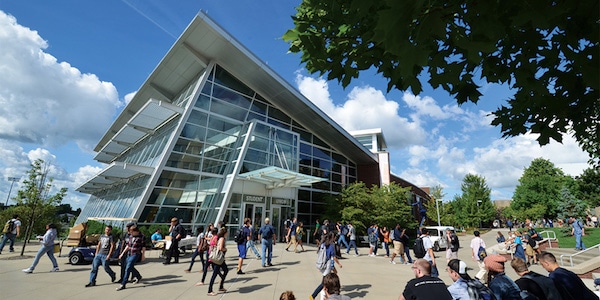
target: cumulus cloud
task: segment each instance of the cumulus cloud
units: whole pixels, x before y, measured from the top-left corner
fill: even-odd
[[[424,144],[426,137],[426,132],[419,122],[400,116],[400,110],[398,102],[386,98],[382,91],[369,86],[355,87],[348,93],[347,98],[342,104],[338,105],[332,100],[328,88],[328,83],[323,79],[315,79],[297,74],[296,81],[299,90],[311,101],[345,129],[349,131],[377,128],[382,128],[386,138],[389,148],[402,148],[414,144]]]
[[[76,68],[65,62],[58,62],[56,58],[45,51],[49,44],[35,31],[19,25],[14,17],[0,11],[0,44],[3,45],[0,54],[0,132],[0,138],[13,141],[48,146],[56,146],[75,141],[84,150],[91,149],[115,116],[117,109],[123,105],[112,83],[99,80],[95,74],[83,74]]]

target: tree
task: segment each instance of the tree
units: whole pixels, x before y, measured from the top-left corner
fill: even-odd
[[[464,226],[481,227],[487,223],[491,222],[495,216],[495,209],[490,199],[491,189],[486,185],[485,178],[477,175],[467,174],[464,178],[461,187],[462,195],[454,197],[453,204],[455,210],[456,219],[459,224]]]
[[[423,1],[303,0],[292,18],[295,26],[284,34],[283,39],[290,44],[289,50],[294,53],[301,52],[301,60],[309,72],[327,76],[328,80],[336,79],[345,87],[363,71],[371,68],[388,80],[387,89],[411,90],[415,94],[421,93],[424,80],[434,88],[442,87],[461,104],[469,101],[477,104],[487,83],[504,84],[516,93],[494,112],[493,125],[500,126],[504,137],[515,136],[528,132],[539,133],[538,143],[543,146],[553,139],[561,143],[563,134],[570,133],[591,156],[590,162],[600,162],[600,108],[598,58],[600,40],[597,22],[600,18],[599,1],[496,1],[483,3],[479,1]]]
[[[45,225],[42,221],[55,218],[56,206],[59,205],[66,194],[68,188],[62,188],[54,195],[49,194],[53,186],[53,178],[48,178],[49,165],[44,163],[42,159],[38,159],[31,164],[31,169],[27,172],[28,176],[24,181],[15,199],[17,203],[17,209],[22,217],[22,222],[26,228],[24,237],[25,241],[21,253],[21,257],[24,253],[26,244],[36,225],[41,226]]]
[[[586,203],[581,201],[573,196],[569,189],[563,186],[560,193],[561,197],[561,201],[558,205],[558,217],[563,220],[569,217],[573,216],[577,218],[584,216],[586,216],[586,212],[588,207]]]
[[[343,189],[336,202],[336,207],[339,212],[339,219],[348,222],[352,222],[357,232],[365,232],[367,227],[374,223],[390,227],[398,223],[403,226],[410,227],[414,226],[415,222],[412,217],[411,212],[411,208],[408,203],[408,188],[403,188],[394,183],[380,187],[375,185],[368,189],[363,182],[357,182],[349,185]]]
[[[593,207],[600,206],[600,166],[595,166],[597,167],[585,169],[581,175],[576,177],[577,187],[576,197],[584,201],[589,205]]]
[[[536,204],[540,204],[545,206],[547,209],[545,216],[553,218],[557,216],[557,206],[560,200],[560,190],[567,182],[571,181],[560,168],[555,167],[553,163],[542,158],[536,158],[531,163],[524,171],[515,190],[510,206],[513,212],[525,211],[531,208]],[[531,219],[534,216],[526,216]]]

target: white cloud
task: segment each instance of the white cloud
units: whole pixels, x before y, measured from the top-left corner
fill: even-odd
[[[305,96],[344,128],[348,131],[378,128],[382,128],[386,138],[389,148],[401,148],[416,144],[424,144],[426,137],[426,133],[419,123],[400,116],[399,105],[396,101],[387,99],[381,91],[369,86],[353,88],[349,93],[344,103],[340,105],[336,105],[330,96],[326,80],[307,77],[297,74],[296,81],[299,89]]]
[[[47,146],[57,146],[73,141],[83,149],[90,149],[102,135],[115,116],[117,108],[123,105],[112,83],[101,81],[93,74],[84,74],[66,62],[58,62],[56,58],[45,51],[48,45],[37,32],[17,24],[16,18],[0,11],[0,44],[3,45],[0,54],[0,123],[0,138],[20,142],[24,142]]]

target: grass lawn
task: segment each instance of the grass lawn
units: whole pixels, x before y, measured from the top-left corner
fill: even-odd
[[[559,242],[559,248],[575,248],[575,237],[571,235],[571,231],[570,227],[567,234],[563,231],[568,229],[564,228],[536,228],[536,231],[540,232],[545,231],[554,231]],[[588,248],[595,245],[600,243],[600,228],[585,228],[585,234],[582,238],[584,244]]]

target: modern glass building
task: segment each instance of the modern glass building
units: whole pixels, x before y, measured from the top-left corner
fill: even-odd
[[[89,217],[107,217],[136,218],[141,225],[164,224],[172,217],[178,217],[188,229],[222,220],[230,227],[239,227],[245,217],[251,217],[255,226],[260,226],[267,216],[277,228],[287,217],[296,216],[307,224],[312,224],[323,212],[326,198],[339,193],[345,185],[358,181],[378,185],[400,180],[404,186],[411,186],[415,197],[428,197],[426,192],[389,174],[389,158],[384,147],[366,147],[337,124],[203,13],[199,13],[148,78],[96,146],[96,160],[108,164],[101,172],[79,187],[78,191],[92,195],[76,222],[83,222]],[[380,130],[370,141],[378,145],[386,145]]]

